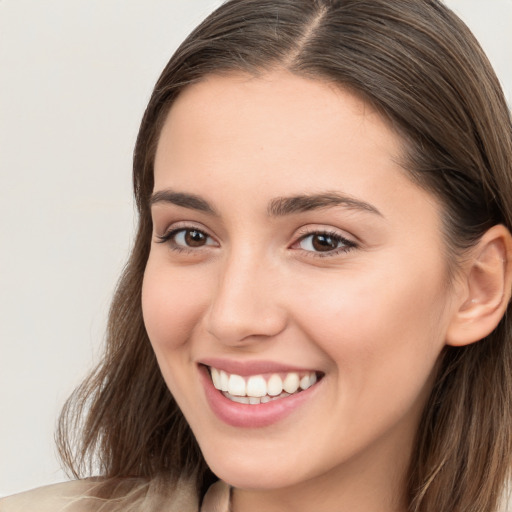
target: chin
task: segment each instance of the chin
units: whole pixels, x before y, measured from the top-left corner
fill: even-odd
[[[266,456],[259,450],[246,451],[242,453],[234,448],[228,451],[224,450],[219,451],[210,445],[209,449],[204,450],[203,454],[208,465],[216,476],[231,486],[242,489],[267,490],[289,487],[298,483],[303,479],[307,479],[309,475],[303,475],[297,471],[296,465],[286,457],[280,456],[274,450],[274,456]],[[280,458],[276,462],[276,457]]]
[[[212,469],[215,475],[228,484],[239,489],[256,490],[269,490],[281,489],[294,486],[302,481],[299,475],[295,475],[291,476],[293,469],[284,470],[273,468],[271,472],[266,464],[264,467],[258,466],[253,466],[251,462],[246,462],[235,467],[233,466],[228,467],[221,463],[217,466],[217,470]]]

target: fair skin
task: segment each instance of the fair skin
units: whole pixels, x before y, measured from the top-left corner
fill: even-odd
[[[467,301],[468,286],[457,280],[447,286],[447,264],[441,231],[440,208],[432,195],[415,185],[400,166],[401,141],[382,117],[351,93],[318,81],[301,78],[280,70],[257,78],[241,74],[215,75],[187,88],[176,100],[164,125],[156,152],[154,198],[152,206],[154,233],[143,285],[143,310],[146,327],[165,380],[193,430],[208,464],[219,478],[234,486],[232,509],[236,512],[311,511],[389,512],[404,511],[404,478],[420,416],[432,384],[436,363],[451,331],[461,302]],[[235,404],[206,382],[211,361],[248,374],[260,374],[267,380],[275,370],[264,372],[267,363],[316,375],[319,380],[284,415],[262,420],[266,405]],[[287,197],[320,195],[321,207],[281,208]],[[225,419],[207,398],[209,385],[221,410],[229,410]],[[264,363],[257,372],[243,363]],[[244,423],[249,407],[251,422]]]

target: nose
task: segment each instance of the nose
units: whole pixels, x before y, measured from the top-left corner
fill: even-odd
[[[207,331],[222,343],[234,346],[248,345],[252,342],[273,337],[283,331],[287,322],[287,315],[284,307],[278,303],[283,284],[279,278],[279,272],[254,255],[237,256],[233,255],[229,260],[225,262],[219,276],[216,289],[211,300],[205,319]]]

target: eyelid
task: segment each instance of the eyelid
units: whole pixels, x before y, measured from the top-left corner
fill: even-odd
[[[174,231],[185,229],[196,230],[200,231],[213,238],[215,238],[206,227],[202,224],[198,222],[192,221],[177,221],[166,224],[164,229],[160,230],[156,229],[155,225],[155,236],[162,237]],[[159,230],[161,234],[157,234]]]
[[[176,228],[174,229],[168,230],[165,234],[161,235],[156,235],[158,239],[159,239],[157,243],[164,243],[168,241],[172,238],[176,236],[179,232],[194,231],[199,232],[209,239],[214,240],[209,234],[197,228]],[[214,245],[212,244],[205,244],[208,245]]]
[[[214,236],[210,234],[208,230],[198,223],[190,221],[181,221],[170,224],[164,231],[163,234],[154,233],[156,238],[157,238],[156,243],[169,244],[173,250],[181,251],[185,250],[186,251],[195,252],[200,251],[206,247],[219,246],[218,242]],[[205,235],[209,239],[213,240],[215,244],[208,243],[204,246],[196,247],[189,247],[173,243],[173,237],[182,231],[197,231]]]
[[[356,237],[348,236],[334,227],[308,226],[300,229],[296,236],[295,240],[290,248],[298,250],[309,257],[321,258],[338,256],[339,255],[350,251],[359,247],[359,242],[353,239]],[[329,251],[311,251],[297,247],[303,240],[312,235],[325,235],[342,242],[342,246]]]
[[[336,227],[328,225],[322,224],[309,224],[299,228],[294,236],[297,240],[306,236],[313,234],[326,234],[334,236],[340,238],[356,245],[359,245],[360,241],[356,236],[346,231]]]

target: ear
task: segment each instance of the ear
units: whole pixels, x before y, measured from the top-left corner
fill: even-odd
[[[491,333],[497,326],[504,314],[511,296],[512,280],[512,236],[506,227],[502,225],[496,225],[489,229],[470,252],[470,258],[464,263],[461,277],[464,291],[459,299],[459,304],[452,318],[447,332],[446,343],[452,346],[463,346],[481,340]]]

